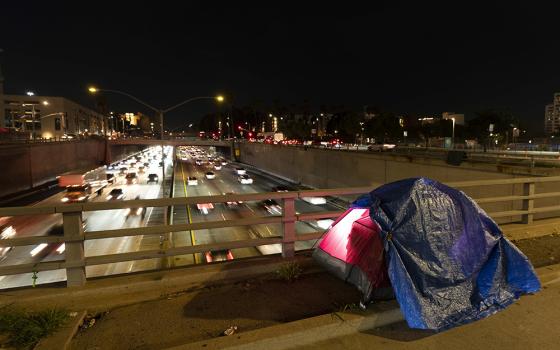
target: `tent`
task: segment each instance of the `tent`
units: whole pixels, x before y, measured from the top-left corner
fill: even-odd
[[[325,235],[313,255],[320,264],[339,277],[355,285],[363,294],[366,302],[380,295],[387,296],[387,289],[392,289],[410,328],[443,330],[484,318],[508,306],[524,294],[540,291],[540,283],[528,259],[510,242],[504,237],[498,226],[475,202],[462,192],[427,178],[411,178],[384,185],[357,199],[351,206],[333,225]]]

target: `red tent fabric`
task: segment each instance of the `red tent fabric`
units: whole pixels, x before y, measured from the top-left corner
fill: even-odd
[[[354,208],[346,210],[325,235],[314,253],[314,257],[326,268],[340,278],[353,284],[364,294],[365,301],[377,295],[384,295],[391,290],[384,255],[384,251],[379,226],[369,217],[369,209],[361,208]]]

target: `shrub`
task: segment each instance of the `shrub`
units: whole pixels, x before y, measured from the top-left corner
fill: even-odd
[[[8,345],[21,349],[29,348],[38,343],[40,339],[45,337],[53,333],[67,322],[69,316],[67,311],[55,308],[36,312],[28,312],[14,307],[8,306],[0,309],[0,333],[4,333],[8,335]]]
[[[292,262],[281,265],[278,271],[276,272],[278,276],[282,279],[286,281],[291,282],[295,280],[300,277],[301,273],[303,272],[299,264],[295,262]]]

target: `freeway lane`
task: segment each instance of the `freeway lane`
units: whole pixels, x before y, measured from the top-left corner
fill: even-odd
[[[158,219],[158,212],[162,212],[160,208],[147,208],[145,219],[133,216],[126,220],[125,210],[111,210],[84,213],[85,232],[93,231],[128,227],[130,228],[154,224],[161,224]],[[161,191],[161,181],[156,184],[146,184],[146,178],[148,173],[157,173],[161,179],[161,171],[156,162],[146,169],[145,174],[139,174],[139,184],[129,185],[125,184],[124,176],[117,177],[116,183],[107,187],[102,195],[93,197],[89,200],[93,202],[105,201],[108,194],[113,188],[122,188],[127,199],[133,199],[137,196],[144,198],[157,198]],[[89,256],[111,254],[138,250],[142,236],[115,238],[85,241],[85,255]],[[17,228],[17,236],[45,235],[50,228],[62,222],[61,214],[53,215],[11,218],[10,224]],[[32,263],[42,261],[54,261],[64,259],[64,253],[61,254],[49,246],[32,258],[31,253],[35,246],[13,247],[0,263],[0,266],[12,265],[20,263]],[[121,263],[93,266],[87,266],[86,271],[88,277],[100,276],[131,271],[134,262],[125,262]],[[0,288],[9,288],[32,284],[32,273],[19,275],[0,276]],[[66,280],[65,270],[38,272],[37,283],[47,283]],[[40,202],[42,204],[56,204],[60,202],[65,193],[59,193]],[[171,164],[168,160],[166,167],[171,170]]]
[[[215,195],[226,193],[252,193],[273,191],[274,187],[281,185],[296,188],[296,186],[258,171],[248,169],[247,173],[254,179],[254,183],[250,185],[239,184],[235,170],[236,164],[228,164],[220,170],[214,170],[209,164],[198,166],[194,164],[194,159],[189,156],[184,161],[180,160],[172,167],[171,156],[166,159],[166,175],[170,176],[174,172],[174,196],[192,196]],[[163,241],[156,235],[115,238],[85,241],[85,256],[93,256],[191,245],[193,239],[195,244],[204,244],[262,237],[280,237],[283,231],[280,224],[205,230],[190,232],[176,232],[163,237]],[[259,202],[248,202],[229,206],[224,203],[218,203],[205,215],[195,206],[178,206],[173,209],[173,223],[196,222],[237,219],[271,215]],[[148,208],[144,219],[134,216],[125,221],[125,210],[112,210],[84,213],[85,232],[109,229],[128,228],[163,224],[163,208]],[[195,257],[188,255],[169,258],[134,261],[86,267],[87,277],[102,276],[206,262],[204,254],[200,254]],[[105,201],[109,191],[114,188],[123,188],[128,199],[133,199],[137,196],[144,198],[156,198],[162,196],[161,181],[157,184],[145,185],[145,175],[141,175],[139,184],[131,185],[124,185],[122,177],[117,184],[109,186],[101,197],[93,197],[91,201]],[[17,226],[18,236],[31,235],[44,235],[48,229],[62,220],[60,214],[40,217],[12,218],[12,223]],[[36,247],[16,247],[0,262],[0,266],[33,262],[62,260],[65,253],[60,254],[51,248],[31,258],[30,251]],[[266,254],[280,253],[280,244],[253,248],[234,249],[232,253],[235,258],[241,258]],[[32,284],[32,274],[23,274],[10,276],[0,276],[0,289],[28,285]],[[300,213],[340,209],[330,203],[319,206],[296,200],[296,211]],[[46,283],[65,280],[65,270],[39,272],[37,283]],[[307,223],[297,222],[296,227],[297,234],[314,232],[320,230],[315,222]],[[42,203],[60,203],[63,193],[48,198]],[[188,186],[186,180],[187,176],[197,176],[198,186]],[[296,249],[310,248],[314,242],[296,242]],[[161,178],[161,169],[155,165],[145,174],[157,172]],[[204,174],[211,169],[216,175],[215,179],[207,179]]]
[[[194,165],[194,157],[188,156],[183,160],[179,160],[175,175],[176,183],[175,196],[185,196],[185,191],[177,191],[178,185],[178,179],[182,179],[182,186],[186,191],[187,196],[217,195],[227,193],[245,193],[272,192],[278,185],[288,186],[294,188],[295,186],[284,181],[252,170],[246,172],[255,180],[252,185],[239,183],[235,170],[236,164],[230,164],[223,166],[221,170],[215,170],[207,161],[202,165]],[[256,225],[249,227],[237,227],[194,231],[192,235],[186,232],[174,234],[173,246],[181,246],[190,245],[193,236],[196,244],[205,244],[262,237],[280,237],[282,233],[281,224],[269,224],[267,225]],[[185,223],[189,221],[188,214],[189,210],[192,222],[230,220],[260,216],[271,216],[260,203],[249,202],[229,206],[224,203],[218,203],[206,214],[202,213],[196,206],[189,206],[188,211],[181,208],[175,208],[175,223]],[[236,249],[232,251],[234,258],[239,258],[264,254],[273,254],[280,253],[280,245],[270,245],[253,248]],[[303,201],[296,200],[296,212],[303,213],[340,209],[331,204],[321,205],[313,205]],[[297,234],[317,232],[320,228],[309,223],[297,222],[296,227]],[[182,256],[176,258],[175,264],[187,264],[192,262],[192,257]],[[314,242],[296,242],[296,249],[310,249]],[[189,186],[185,183],[188,176],[197,178],[198,185]],[[205,173],[211,171],[217,176],[213,179],[207,179]],[[197,261],[204,260],[203,257],[197,256]]]

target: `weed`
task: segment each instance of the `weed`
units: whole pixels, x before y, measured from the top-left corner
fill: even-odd
[[[60,309],[51,309],[35,312],[28,312],[24,310],[10,306],[0,308],[0,333],[4,333],[8,335],[8,345],[21,349],[28,349],[38,343],[40,339],[53,333],[66,322],[69,316],[67,311]]]
[[[282,279],[289,282],[292,282],[299,278],[302,272],[303,272],[299,264],[295,262],[292,262],[281,265],[278,271],[276,271],[276,274]]]

